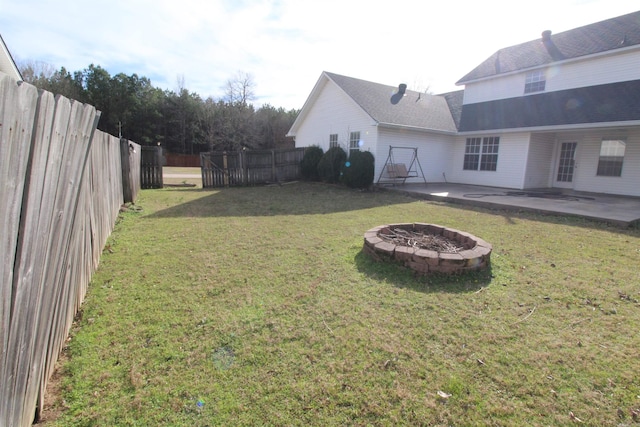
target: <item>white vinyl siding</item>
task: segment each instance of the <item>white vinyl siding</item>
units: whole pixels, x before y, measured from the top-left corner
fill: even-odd
[[[377,150],[373,153],[375,158],[375,173],[374,182],[376,182],[389,154],[389,146],[412,147],[418,147],[418,158],[426,179],[428,183],[443,182],[449,176],[451,160],[451,147],[455,139],[454,136],[415,131],[401,130],[379,127],[378,144]],[[409,168],[412,154],[411,150],[395,150],[393,160],[397,163],[403,163]],[[417,178],[409,178],[406,183],[417,182],[424,182],[421,176]]]
[[[447,175],[447,182],[452,182],[464,184],[522,189],[525,174],[526,164],[526,154],[529,144],[529,133],[500,134],[499,155],[499,166],[495,172],[488,173],[484,171],[468,170],[463,169],[464,156],[466,143],[466,137],[457,137],[453,147],[451,163],[453,167]]]
[[[535,134],[531,135],[526,161],[526,171],[523,188],[526,189],[543,188],[551,186],[552,181],[551,178],[554,168],[553,158],[556,136],[554,133],[548,133],[546,134]]]
[[[331,81],[326,81],[320,88],[320,92],[311,109],[307,113],[296,132],[296,147],[303,147],[315,145],[320,146],[325,152],[329,149],[330,141],[327,135],[338,134],[338,145],[346,151],[349,151],[349,138],[352,131],[360,130],[360,138],[363,143],[361,150],[366,151],[376,146],[376,134],[374,124],[370,116],[365,113],[358,105]]]
[[[636,196],[640,196],[640,128],[630,128],[626,130],[620,130],[614,133],[606,131],[592,131],[569,134],[565,139],[569,138],[578,141],[578,150],[576,156],[576,168],[574,178],[574,190],[602,193]],[[624,165],[620,176],[598,176],[597,172],[601,149],[602,139],[622,139],[626,141]]]
[[[636,48],[622,51],[613,51],[606,55],[594,56],[559,63],[550,68],[546,75],[545,92],[549,92],[640,79],[640,69],[637,65],[640,61],[640,49]],[[465,85],[464,102],[466,104],[518,97],[522,96],[527,73],[534,70],[528,70],[518,73],[510,74],[476,82],[472,82]]]

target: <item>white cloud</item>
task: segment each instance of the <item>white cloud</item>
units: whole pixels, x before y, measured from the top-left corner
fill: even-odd
[[[121,72],[150,78],[155,86],[175,91],[178,77],[183,76],[187,89],[204,97],[222,95],[225,82],[240,70],[254,75],[259,102],[287,108],[300,108],[321,72],[325,70],[392,85],[402,82],[438,93],[456,89],[455,82],[479,63],[500,48],[538,38],[543,30],[550,29],[555,33],[633,11],[634,7],[626,1],[541,0],[527,5],[511,1],[487,0],[483,2],[452,1],[439,4],[409,0],[380,3],[362,0],[301,1],[297,0],[117,0],[88,3],[75,0],[46,1],[42,0],[0,0],[0,32],[15,57],[26,60],[38,60],[73,71],[82,70],[92,63],[102,66],[113,75]]]

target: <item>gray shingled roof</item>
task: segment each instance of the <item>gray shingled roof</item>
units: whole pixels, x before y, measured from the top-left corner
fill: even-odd
[[[405,96],[398,96],[398,87],[384,85],[332,73],[326,72],[324,74],[336,84],[379,124],[384,124],[447,132],[456,132],[457,128],[445,96],[430,95],[406,89]]]
[[[551,43],[544,43],[542,38],[499,50],[457,82],[457,84],[463,84],[475,80],[524,69],[541,66],[554,62],[589,55],[640,44],[640,11],[573,29],[549,36]]]

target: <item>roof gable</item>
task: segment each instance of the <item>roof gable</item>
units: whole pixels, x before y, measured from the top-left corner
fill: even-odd
[[[287,135],[293,136],[313,105],[326,84],[334,84],[378,124],[399,127],[404,127],[450,133],[455,133],[457,128],[446,98],[443,96],[431,95],[406,89],[404,95],[399,94],[398,87],[380,84],[328,72],[323,72],[312,91]]]
[[[408,127],[447,132],[456,132],[456,127],[445,97],[422,93],[410,90],[406,90],[403,96],[400,96],[398,87],[380,84],[327,72],[324,72],[326,76],[335,83],[369,115],[380,124]]]
[[[640,11],[555,34],[544,32],[542,38],[502,49],[496,52],[457,82],[457,84],[462,84],[476,80],[525,69],[537,67],[559,61],[572,59],[618,49],[640,45]]]

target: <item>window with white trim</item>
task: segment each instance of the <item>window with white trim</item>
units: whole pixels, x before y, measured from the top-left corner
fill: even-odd
[[[597,176],[604,176],[619,177],[621,176],[623,163],[626,147],[626,141],[619,139],[606,139],[602,141],[597,171]]]
[[[350,135],[349,146],[349,150],[359,150],[360,148],[360,132],[358,131],[356,132],[351,132]]]
[[[524,92],[525,94],[530,93],[541,92],[545,90],[546,82],[545,70],[535,70],[526,74]]]
[[[330,137],[329,148],[337,147],[338,145],[338,134],[330,134]]]
[[[465,152],[463,166],[464,170],[497,171],[498,154],[500,137],[496,136],[492,136],[490,137],[475,137],[466,139]]]

